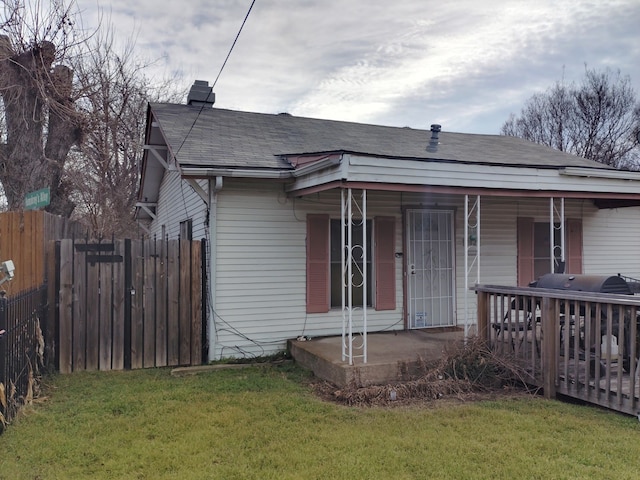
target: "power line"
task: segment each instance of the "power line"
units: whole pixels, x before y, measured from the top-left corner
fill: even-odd
[[[211,88],[213,90],[221,74],[224,69],[229,58],[236,44],[246,22],[251,12],[256,0],[253,0],[242,23],[240,28],[234,40],[217,76]]]
[[[210,88],[209,94],[211,94],[226,65],[243,29],[251,12],[256,0],[252,0],[252,2],[236,35],[234,40],[231,46],[221,67],[219,72]],[[184,138],[178,149],[175,154],[176,159],[183,146],[190,135],[206,104],[204,102],[200,108],[197,115]]]

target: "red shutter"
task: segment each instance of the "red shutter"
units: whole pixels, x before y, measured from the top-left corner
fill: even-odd
[[[534,218],[520,217],[517,220],[517,282],[518,286],[527,286],[531,281],[535,280],[534,275]]]
[[[395,254],[395,217],[375,217],[374,227],[375,277],[375,286],[376,290],[375,301],[375,310],[394,310],[396,307],[396,289],[395,285],[396,281]]]
[[[328,215],[320,214],[309,214],[307,217],[307,231],[306,246],[307,266],[306,289],[306,309],[307,313],[325,313],[329,311],[330,305],[329,296],[330,294],[329,275],[329,226],[330,224]]]
[[[567,237],[566,273],[575,274],[582,274],[582,263],[583,245],[582,240],[583,236],[582,223],[582,219],[567,219],[566,223]]]

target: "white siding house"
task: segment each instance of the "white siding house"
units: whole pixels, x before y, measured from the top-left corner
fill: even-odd
[[[285,349],[287,338],[341,335],[345,326],[370,332],[411,329],[473,328],[476,307],[472,284],[525,285],[541,274],[563,267],[567,273],[640,276],[640,252],[636,241],[640,225],[640,175],[615,169],[511,137],[430,131],[221,110],[198,98],[192,105],[151,104],[148,111],[146,144],[137,215],[152,235],[175,237],[184,233],[189,220],[192,239],[207,238],[209,269],[208,328],[209,358],[262,355]],[[353,252],[352,261],[341,259],[343,250]],[[353,308],[342,306],[352,292]],[[352,266],[351,281],[341,272]],[[367,275],[357,272],[366,265]]]

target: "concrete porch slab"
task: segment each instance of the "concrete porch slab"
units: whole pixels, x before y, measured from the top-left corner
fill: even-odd
[[[421,363],[439,360],[448,344],[463,340],[464,336],[463,331],[458,329],[446,331],[418,330],[367,334],[368,356],[366,365],[361,358],[355,358],[353,366],[342,360],[340,336],[316,338],[306,341],[288,340],[288,348],[295,361],[305,368],[312,370],[317,377],[339,386],[353,384],[360,386],[388,384],[407,379],[408,375],[415,372]],[[359,339],[355,340],[354,345],[359,345]],[[354,347],[354,355],[360,354]]]

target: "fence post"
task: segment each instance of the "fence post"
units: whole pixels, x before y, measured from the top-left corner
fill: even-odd
[[[208,283],[207,241],[204,237],[201,241],[201,276],[202,282],[201,289],[202,314],[201,345],[202,352],[201,363],[205,365],[208,361],[208,350],[209,345],[208,338]]]
[[[559,328],[557,305],[556,300],[543,295],[541,308],[542,324],[542,360],[543,390],[545,398],[552,399],[556,397],[556,385],[558,354],[556,347],[556,340],[557,328]]]
[[[5,291],[0,291],[0,330],[4,331],[0,337],[0,383],[4,386],[5,394],[5,402],[6,400],[6,394],[7,390],[6,379],[6,363],[8,335],[7,328],[8,328],[7,321],[7,308],[8,302]],[[0,402],[0,412],[5,420],[7,416],[6,408],[5,410]],[[0,421],[0,433],[3,425]]]
[[[125,370],[130,370],[132,365],[131,338],[132,334],[131,330],[132,326],[132,297],[133,292],[132,271],[131,239],[125,239],[124,242],[124,324],[124,340],[123,352],[124,356],[123,361]]]

